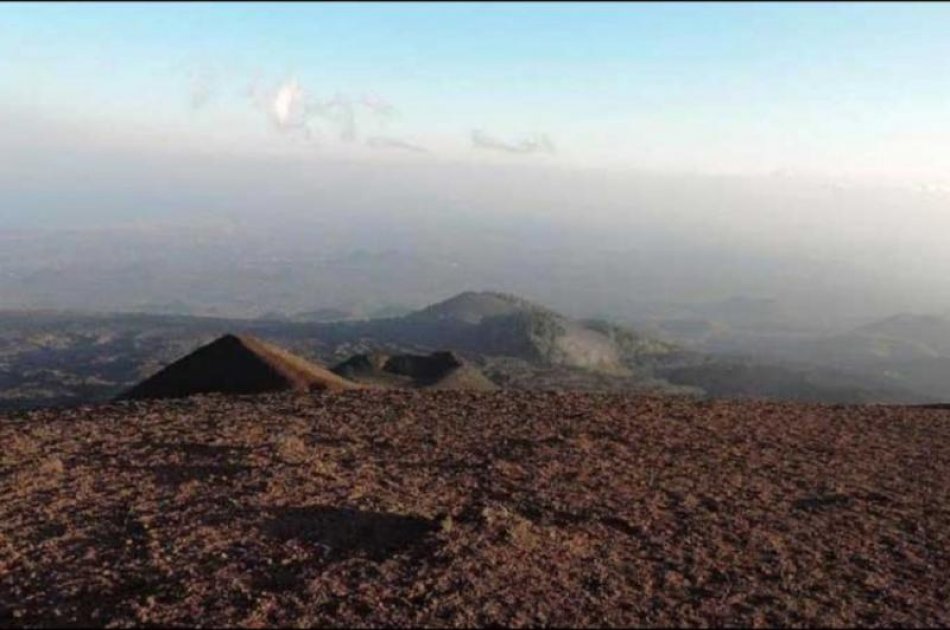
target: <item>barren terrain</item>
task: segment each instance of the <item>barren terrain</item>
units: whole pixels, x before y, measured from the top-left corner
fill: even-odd
[[[0,626],[162,624],[236,626],[702,625],[949,626],[950,615],[950,410],[743,402],[694,402],[683,398],[540,392],[431,392],[403,390],[223,397],[219,396],[16,413],[0,419]]]

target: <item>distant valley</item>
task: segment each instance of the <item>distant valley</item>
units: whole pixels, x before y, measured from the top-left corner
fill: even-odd
[[[306,321],[302,318],[226,319],[177,315],[133,314],[99,315],[50,311],[0,312],[0,408],[18,408],[82,404],[107,400],[193,350],[227,332],[254,334],[329,368],[359,355],[453,352],[479,370],[496,387],[520,389],[562,389],[668,393],[703,397],[756,398],[843,403],[927,403],[945,401],[950,369],[950,321],[937,317],[900,316],[829,337],[791,333],[757,324],[738,303],[714,319],[696,320],[690,325],[671,320],[627,326],[604,320],[574,319],[514,295],[489,291],[467,291],[427,307],[394,316],[356,319],[352,313],[315,312],[314,320],[343,316],[343,321]]]

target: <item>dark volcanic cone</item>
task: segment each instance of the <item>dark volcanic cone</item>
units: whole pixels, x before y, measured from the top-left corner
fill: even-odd
[[[313,390],[338,390],[358,388],[358,384],[350,382],[326,369],[271,344],[250,336],[228,334],[175,362],[123,394],[118,398],[127,399],[177,398],[202,393],[250,394],[286,390],[308,391]]]
[[[333,373],[360,383],[396,387],[407,387],[433,389],[457,389],[490,390],[497,389],[496,385],[475,368],[450,351],[443,351],[425,355],[416,355],[408,354],[391,356],[379,353],[363,354],[356,355],[333,368]]]

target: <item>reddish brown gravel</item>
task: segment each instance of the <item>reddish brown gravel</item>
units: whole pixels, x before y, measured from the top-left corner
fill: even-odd
[[[303,396],[290,393],[233,398],[215,396],[22,413],[0,419],[0,626],[70,625],[335,626],[606,626],[709,625],[802,626],[949,626],[950,611],[950,410],[732,402],[575,393],[351,391]]]

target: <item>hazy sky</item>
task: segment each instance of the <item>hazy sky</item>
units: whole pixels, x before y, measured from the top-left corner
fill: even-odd
[[[67,130],[93,144],[111,142],[132,148],[367,156],[406,160],[531,161],[592,168],[609,167],[704,173],[794,173],[950,185],[950,5],[937,3],[507,4],[200,4],[4,4],[0,8],[0,117],[0,133],[45,126]]]
[[[950,4],[0,4],[0,238],[31,228],[88,229],[130,224],[247,225],[230,237],[226,230],[207,237],[231,242],[234,257],[248,260],[279,258],[293,245],[306,262],[329,247],[346,259],[348,250],[399,251],[409,256],[459,254],[469,285],[457,289],[507,287],[515,267],[525,267],[520,292],[547,277],[550,292],[591,290],[588,301],[728,298],[730,295],[801,296],[812,307],[833,298],[860,312],[875,294],[879,311],[950,309]],[[31,285],[35,272],[91,274],[72,262],[51,262],[60,241],[25,236],[2,270],[9,277],[7,295],[57,291]],[[151,270],[147,251],[107,263]],[[268,234],[258,258],[249,257],[261,234]]]

